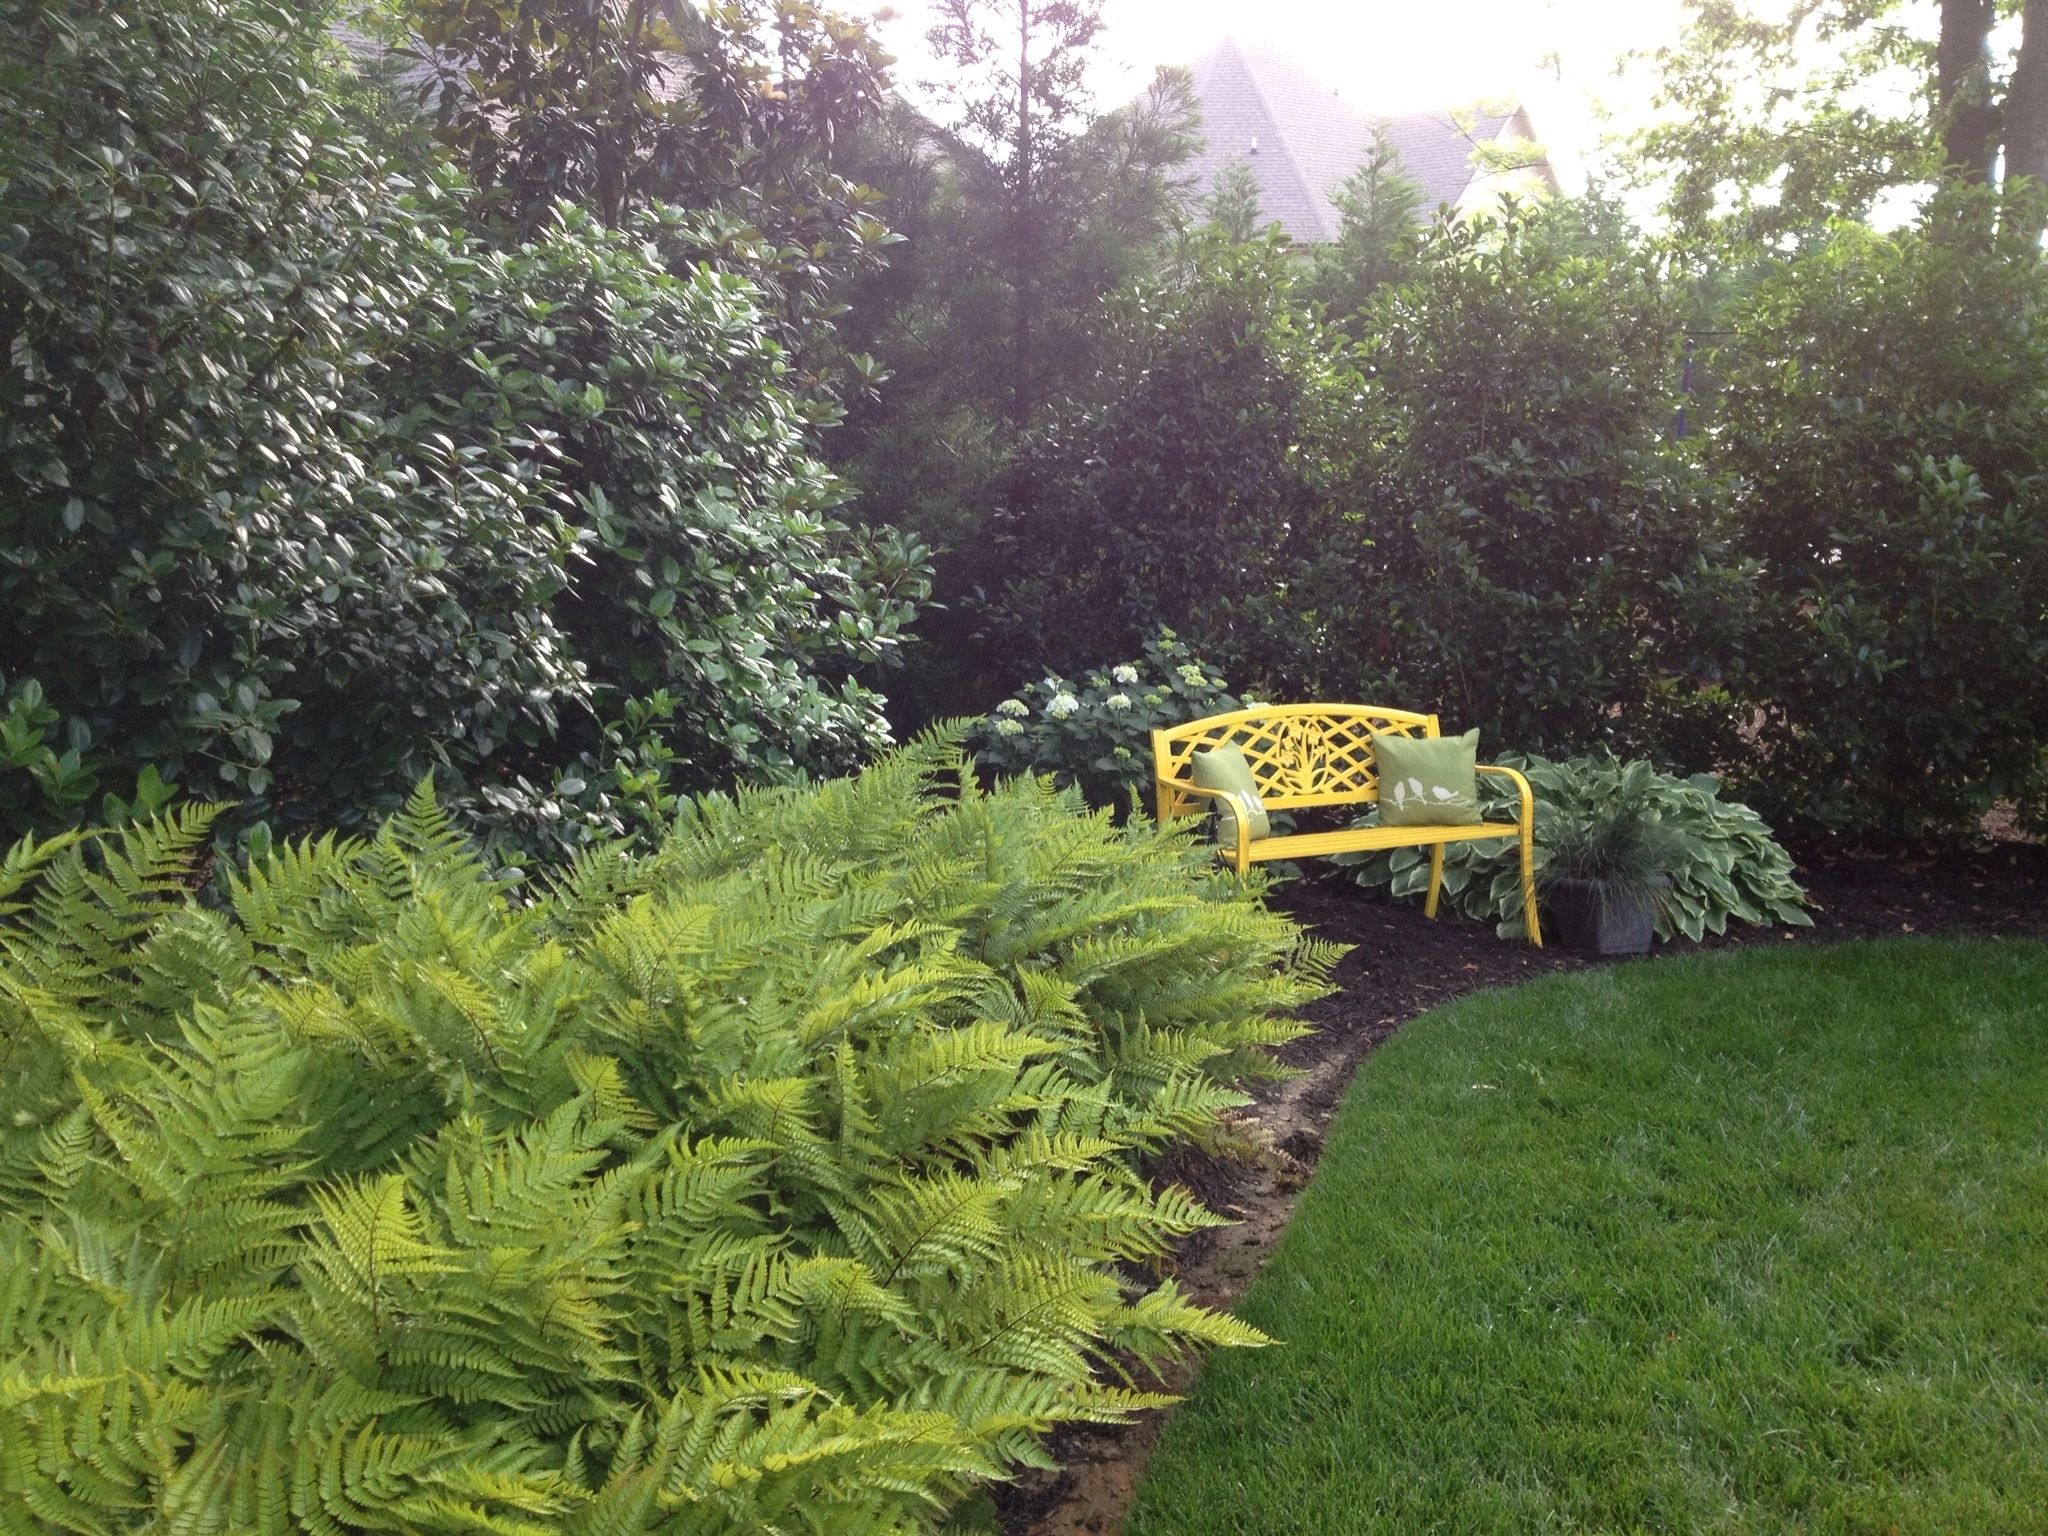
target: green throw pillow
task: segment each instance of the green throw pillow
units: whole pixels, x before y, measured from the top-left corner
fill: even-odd
[[[1476,763],[1478,732],[1476,728],[1456,737],[1427,738],[1371,733],[1378,775],[1380,824],[1387,826],[1475,825],[1481,821],[1477,797]]]
[[[1233,791],[1247,796],[1251,803],[1249,834],[1252,839],[1262,839],[1270,835],[1270,823],[1248,763],[1242,752],[1235,744],[1225,743],[1217,747],[1195,752],[1191,764],[1193,781],[1199,787]],[[1237,840],[1236,814],[1229,801],[1216,800],[1211,802],[1218,812],[1217,835],[1220,842],[1234,849]]]

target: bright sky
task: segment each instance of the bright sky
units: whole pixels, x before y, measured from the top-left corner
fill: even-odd
[[[1636,114],[1649,86],[1643,65],[1617,78],[1616,63],[1629,49],[1653,49],[1678,37],[1681,20],[1680,0],[1105,0],[1099,99],[1109,104],[1135,94],[1156,65],[1186,63],[1228,35],[1285,52],[1364,111],[1388,113],[1463,105],[1483,97],[1512,96],[1524,102],[1567,187],[1576,186],[1583,161],[1600,139],[1599,105],[1623,119]],[[930,0],[845,0],[855,14],[893,11],[878,27],[885,44],[903,60],[899,70],[907,87],[932,73],[922,37],[931,23]]]

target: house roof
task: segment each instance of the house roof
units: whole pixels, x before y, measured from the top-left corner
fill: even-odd
[[[1300,243],[1327,243],[1338,237],[1338,217],[1331,195],[1370,156],[1376,133],[1385,132],[1404,174],[1422,188],[1424,210],[1433,215],[1439,206],[1456,207],[1483,173],[1471,161],[1479,145],[1530,135],[1527,115],[1516,106],[1502,112],[1436,112],[1377,118],[1349,105],[1288,57],[1258,46],[1228,39],[1189,67],[1201,112],[1205,146],[1189,161],[1193,197],[1208,198],[1220,172],[1237,159],[1251,166],[1258,185],[1260,215]]]

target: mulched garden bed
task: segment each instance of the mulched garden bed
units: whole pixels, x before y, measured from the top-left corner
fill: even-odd
[[[1305,1013],[1316,1031],[1281,1053],[1302,1076],[1264,1089],[1233,1129],[1241,1144],[1216,1153],[1181,1148],[1158,1170],[1162,1180],[1181,1184],[1239,1225],[1195,1235],[1167,1267],[1187,1293],[1208,1305],[1229,1306],[1242,1292],[1281,1236],[1296,1195],[1314,1168],[1328,1122],[1363,1057],[1408,1020],[1467,993],[1610,962],[1556,947],[1541,950],[1495,938],[1490,927],[1451,916],[1431,923],[1417,906],[1370,897],[1336,870],[1318,870],[1275,891],[1274,902],[1323,937],[1354,946],[1337,971],[1337,990]],[[1832,847],[1793,848],[1816,921],[1812,929],[1736,929],[1703,945],[1658,946],[1659,955],[1753,943],[1822,943],[1910,934],[2048,936],[2048,846],[2002,841],[1978,849],[1923,858],[1869,856]],[[995,1490],[1001,1525],[1008,1536],[1108,1536],[1116,1531],[1160,1428],[1157,1414],[1117,1429],[1064,1431],[1049,1446],[1062,1470],[1028,1475]]]

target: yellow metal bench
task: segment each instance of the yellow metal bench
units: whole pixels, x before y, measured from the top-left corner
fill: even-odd
[[[1222,846],[1218,852],[1241,874],[1254,862],[1403,847],[1429,847],[1431,866],[1425,913],[1434,919],[1438,908],[1445,846],[1454,842],[1519,838],[1523,908],[1530,943],[1542,944],[1533,880],[1533,798],[1527,779],[1511,768],[1481,764],[1477,772],[1509,779],[1519,793],[1519,821],[1459,826],[1368,827],[1261,838],[1250,837],[1250,808],[1229,791],[1200,787],[1193,782],[1192,758],[1201,750],[1233,742],[1246,758],[1266,810],[1376,804],[1379,788],[1371,733],[1439,737],[1438,716],[1362,705],[1310,703],[1247,708],[1152,733],[1157,818],[1162,822],[1208,809],[1211,801],[1225,798],[1238,805],[1235,846]]]

